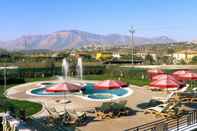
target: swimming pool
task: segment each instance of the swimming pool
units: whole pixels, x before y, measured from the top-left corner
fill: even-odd
[[[32,95],[43,96],[57,96],[64,95],[64,92],[48,92],[47,93],[46,88],[51,86],[47,85],[47,87],[36,88],[32,90],[31,89],[31,93]]]
[[[107,90],[96,90],[94,89],[94,85],[90,83],[87,83],[85,87],[83,88],[87,89],[84,93],[84,90],[82,94],[82,92],[73,93],[69,93],[69,95],[71,95],[79,97],[86,100],[97,101],[105,101],[117,99],[124,97],[126,97],[132,94],[133,92],[133,90],[129,88],[123,88]],[[48,82],[46,83],[42,83],[40,84],[35,88],[28,91],[27,90],[27,94],[33,95],[36,96],[62,96],[66,94],[63,92],[47,92],[46,89],[53,86],[62,83],[52,83]]]

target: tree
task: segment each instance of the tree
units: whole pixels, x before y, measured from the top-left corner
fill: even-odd
[[[193,64],[197,64],[197,56],[193,56],[195,57],[192,57],[192,59],[190,63]]]
[[[187,64],[186,63],[184,59],[181,59],[178,64],[183,65]]]
[[[147,54],[145,57],[145,64],[151,65],[155,63],[155,61],[152,56],[153,55]]]
[[[170,54],[170,63],[168,64],[173,64],[173,58],[174,60],[173,55],[175,51],[173,48],[168,48],[167,51],[168,54]]]
[[[167,64],[171,64],[172,60],[171,62],[171,57],[169,56],[163,56],[162,59],[162,63]]]

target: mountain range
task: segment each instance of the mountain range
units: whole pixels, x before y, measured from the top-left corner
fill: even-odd
[[[66,48],[76,48],[81,47],[87,45],[95,44],[112,45],[110,46],[117,45],[126,45],[130,42],[130,37],[126,35],[114,34],[105,35],[95,34],[83,31],[77,30],[61,30],[63,31],[59,31],[44,35],[28,35],[20,37],[14,40],[6,41],[0,41],[0,48],[5,48],[11,50],[16,50],[37,49],[41,49],[58,50],[62,50]],[[172,39],[167,37],[168,36],[163,36],[152,38],[139,37],[135,36],[134,38],[134,42],[136,46],[139,45],[152,44],[163,43],[161,44],[174,42],[176,41]]]

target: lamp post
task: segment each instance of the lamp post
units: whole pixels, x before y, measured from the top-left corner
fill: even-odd
[[[129,43],[131,43],[129,47],[131,46],[132,52],[131,56],[132,55],[131,57],[133,58],[131,58],[132,62],[132,66],[134,63],[133,64],[134,56],[134,37],[135,29],[132,27],[130,27],[129,32],[131,36],[131,42]]]
[[[4,64],[4,93],[6,91],[7,85],[7,68],[6,70],[7,66],[6,61]]]
[[[9,54],[7,53],[3,54],[2,53],[1,58],[5,59],[4,60],[4,65],[3,70],[4,84],[4,93],[6,91],[7,85],[7,60],[9,56]]]

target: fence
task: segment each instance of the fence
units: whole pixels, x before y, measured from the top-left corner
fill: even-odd
[[[175,131],[184,130],[184,128],[186,128],[192,125],[197,124],[197,111],[193,111],[191,112],[187,115],[183,116],[179,118],[173,119],[163,119],[149,123],[143,125],[128,129],[123,130],[125,131],[169,131],[173,130]]]

